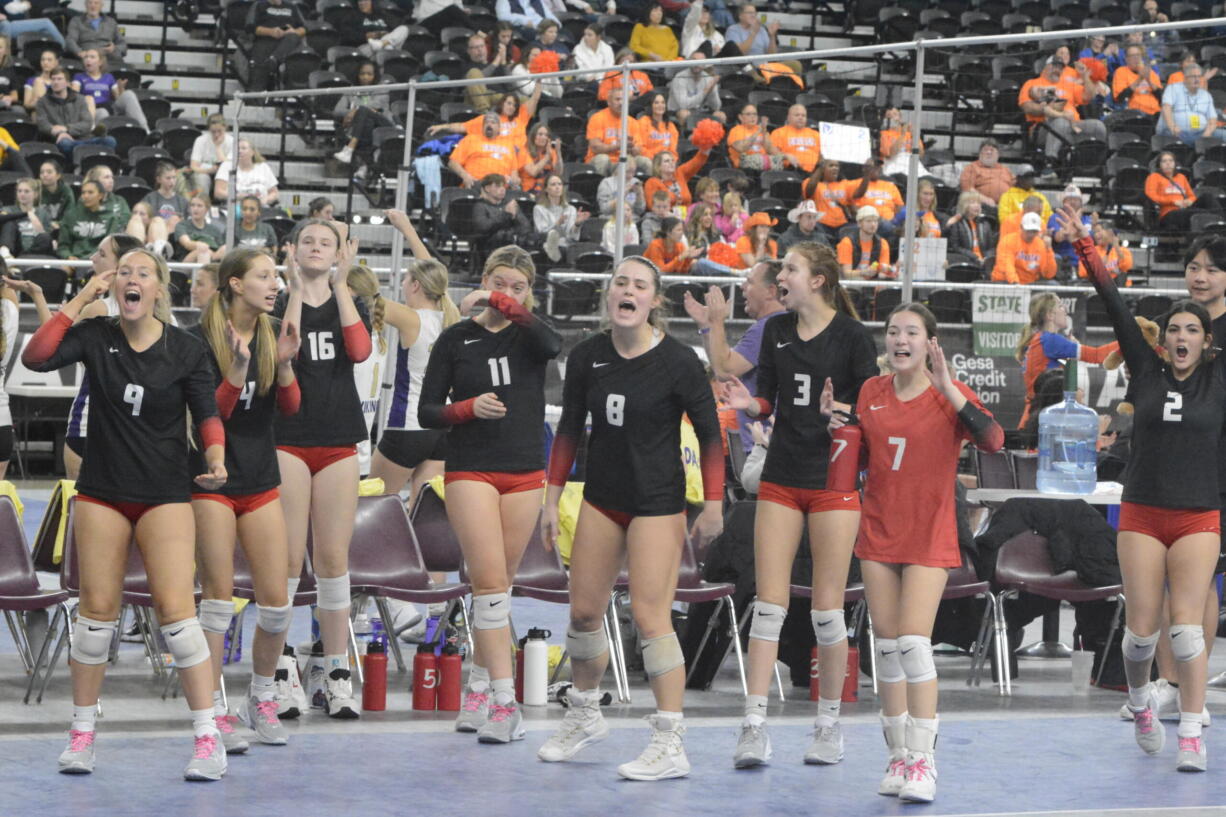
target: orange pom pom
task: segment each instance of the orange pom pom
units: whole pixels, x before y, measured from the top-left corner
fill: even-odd
[[[710,119],[703,119],[694,129],[691,135],[691,141],[697,147],[704,150],[712,148],[723,140],[725,133],[724,127],[717,121]]]
[[[549,50],[543,50],[530,60],[529,65],[529,72],[535,74],[556,72],[560,70],[559,56],[556,52]]]

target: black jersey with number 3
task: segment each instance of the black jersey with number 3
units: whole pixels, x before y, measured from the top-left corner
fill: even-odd
[[[446,471],[524,472],[544,469],[544,395],[546,364],[560,352],[561,338],[548,324],[534,317],[529,325],[509,323],[498,331],[491,331],[472,319],[453,324],[442,332],[432,348],[420,392],[418,416],[422,428],[440,428],[448,426],[442,418],[444,405],[448,398],[457,403],[492,391],[507,409],[503,419],[474,419],[451,426],[447,444]]]
[[[265,395],[259,395],[257,386],[259,345],[259,335],[256,331],[248,345],[249,355],[248,374],[232,412],[223,422],[226,435],[225,462],[227,481],[221,488],[207,492],[231,496],[238,496],[271,490],[281,483],[274,441],[273,425],[277,414],[277,387],[275,382]],[[208,471],[198,439],[191,453],[192,474],[202,474]],[[224,380],[210,349],[210,358],[214,390]],[[187,330],[207,346],[202,327],[198,325]],[[274,319],[274,334],[280,331]]]
[[[679,513],[685,509],[686,478],[680,450],[682,414],[688,415],[703,451],[720,448],[720,429],[713,395],[703,367],[694,351],[670,336],[664,336],[656,346],[631,360],[619,355],[608,332],[602,332],[579,343],[567,359],[562,416],[558,426],[558,438],[580,439],[589,412],[591,419],[584,498],[602,508],[638,516],[655,516]]]
[[[275,424],[276,444],[303,447],[329,447],[356,444],[369,436],[354,378],[354,364],[346,352],[338,306],[334,295],[318,307],[303,304],[300,329],[301,345],[293,366],[302,393],[299,413],[289,417],[278,415]],[[284,291],[278,296],[273,315],[283,318],[288,298]],[[369,332],[369,320],[360,304],[355,304],[363,324]]]
[[[91,415],[84,460],[76,487],[79,491],[105,501],[156,504],[189,501],[193,474],[189,474],[187,412],[190,408],[194,424],[218,416],[210,352],[200,339],[177,327],[164,325],[162,337],[142,353],[132,349],[114,317],[96,317],[70,327],[53,355],[35,369],[50,371],[79,362],[84,363],[89,384]]]
[[[826,328],[809,340],[802,340],[797,333],[798,315],[791,312],[770,318],[764,326],[757,378],[757,396],[768,400],[774,408],[775,423],[761,480],[793,488],[820,489],[825,487],[830,445],[827,419],[820,414],[820,397],[827,377],[832,380],[835,400],[855,406],[862,383],[878,374],[875,345],[868,329],[851,317],[837,312]]]

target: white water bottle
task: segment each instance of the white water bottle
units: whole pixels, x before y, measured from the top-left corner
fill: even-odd
[[[530,706],[544,706],[547,702],[548,670],[548,645],[546,640],[550,635],[549,631],[535,628],[529,630],[525,640],[524,657],[523,704]]]
[[[357,615],[353,622],[353,632],[356,643],[356,649],[359,656],[365,655],[369,643],[372,630],[372,625],[370,619],[366,613],[362,612]]]

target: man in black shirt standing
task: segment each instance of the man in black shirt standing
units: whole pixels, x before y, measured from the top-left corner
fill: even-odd
[[[287,56],[300,48],[306,33],[302,16],[295,6],[286,4],[281,0],[265,0],[255,8],[253,15],[255,39],[250,58],[248,91],[264,91],[269,89],[270,76]]]

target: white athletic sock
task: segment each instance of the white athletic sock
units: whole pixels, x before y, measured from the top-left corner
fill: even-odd
[[[938,725],[938,719],[936,718],[931,719],[911,718],[911,720],[917,727],[936,732]]]
[[[761,695],[747,695],[745,705],[745,718],[746,722],[756,726],[760,726],[765,723],[767,710],[767,696]]]
[[[814,724],[819,727],[827,727],[832,726],[839,721],[841,699],[828,699],[819,697],[818,706],[818,715]]]
[[[1202,722],[1200,713],[1181,712],[1177,732],[1178,738],[1197,738],[1201,736],[1202,732]]]
[[[249,694],[261,701],[272,700],[275,696],[274,676],[263,676],[253,673],[251,678]]]
[[[494,703],[501,706],[506,706],[511,704],[515,701],[514,690],[514,682],[512,678],[501,678],[492,680],[491,685],[494,695]]]
[[[350,668],[347,654],[341,654],[339,655],[324,655],[324,664],[326,673],[330,675],[331,672],[336,669],[342,669],[348,671]]]
[[[661,718],[667,719],[669,726],[667,731],[675,730],[682,723],[683,717],[683,712],[677,711],[676,712],[657,709],[657,715]]]
[[[1128,705],[1134,712],[1143,710],[1147,705],[1151,689],[1151,684],[1147,684],[1138,688],[1129,687],[1128,694]]]
[[[72,730],[81,731],[95,731],[96,725],[97,708],[96,704],[85,706],[74,706],[71,727]]]
[[[473,663],[470,668],[468,680],[468,687],[474,692],[480,693],[486,691],[490,685],[490,678],[488,669]]]
[[[214,711],[212,707],[200,710],[191,710],[193,726],[193,730],[196,737],[202,737],[211,735],[216,737],[219,733],[214,720]]]
[[[220,690],[214,690],[212,694],[214,716],[219,717],[225,716],[229,713],[223,699],[222,694]]]
[[[596,707],[598,711],[600,702],[603,695],[599,687],[589,690],[582,690],[572,687],[567,694],[568,698],[573,705],[579,707]]]

